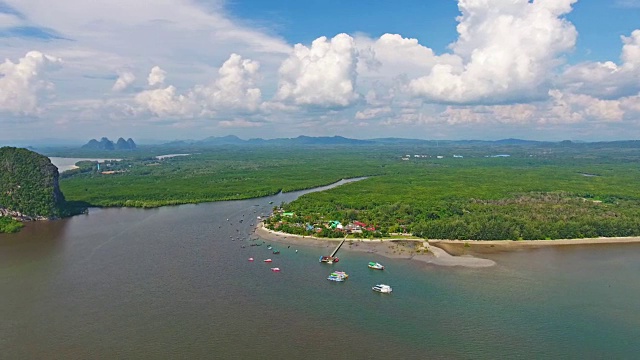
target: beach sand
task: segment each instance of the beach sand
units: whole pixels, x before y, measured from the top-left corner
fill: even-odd
[[[486,267],[495,265],[494,261],[475,257],[467,255],[463,256],[452,256],[445,251],[439,248],[431,246],[425,241],[421,240],[391,239],[378,240],[360,239],[355,239],[346,241],[340,250],[374,253],[389,258],[403,259],[419,261],[441,266]],[[255,234],[264,240],[286,243],[292,245],[301,245],[322,248],[327,248],[327,254],[343,239],[328,239],[288,234],[269,230],[265,228],[259,223],[255,230]]]
[[[471,255],[493,254],[502,252],[521,251],[543,248],[547,247],[570,246],[574,247],[616,244],[627,244],[640,243],[640,237],[624,237],[606,238],[573,239],[543,240],[523,240],[519,241],[505,240],[486,241],[472,240],[429,240],[429,244],[433,247],[441,248],[450,254],[458,256]]]
[[[552,240],[523,240],[519,241],[505,240],[484,241],[476,240],[422,240],[390,239],[378,240],[361,239],[347,240],[341,250],[356,251],[373,253],[390,258],[398,258],[414,260],[442,266],[487,267],[495,265],[494,260],[484,259],[479,256],[504,252],[532,250],[546,247],[569,246],[573,247],[615,244],[627,244],[640,243],[640,237],[617,237],[613,238],[564,239]],[[294,235],[269,230],[259,224],[254,233],[265,240],[325,248],[334,248],[341,239],[331,239]]]

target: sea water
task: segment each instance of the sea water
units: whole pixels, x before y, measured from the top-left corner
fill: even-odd
[[[332,265],[317,262],[324,249],[275,243],[270,244],[281,252],[277,256],[263,246],[251,246],[257,216],[268,214],[273,202],[291,201],[304,191],[259,199],[148,209],[91,209],[88,214],[58,221],[31,223],[18,234],[0,234],[0,358],[29,358],[322,358],[368,359],[373,357],[431,359],[494,358],[636,358],[640,347],[640,279],[639,244],[550,248],[492,255],[498,265],[482,269],[440,267],[416,261],[384,258],[378,255],[340,250],[340,262]],[[346,270],[350,277],[343,284],[325,280],[332,270]],[[379,282],[393,286],[393,294],[378,294],[370,289]],[[384,272],[367,268],[369,260],[384,263]],[[282,268],[278,273],[270,271],[271,266]],[[262,262],[272,257],[272,264]]]

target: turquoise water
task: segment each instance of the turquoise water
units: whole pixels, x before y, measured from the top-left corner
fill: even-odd
[[[340,264],[320,264],[317,260],[323,250],[309,247],[288,248],[286,244],[272,244],[282,252],[275,256],[263,246],[248,247],[255,216],[268,212],[271,202],[289,201],[300,194],[292,193],[263,199],[151,209],[92,209],[89,214],[57,222],[30,224],[20,234],[0,235],[0,358],[317,358],[324,357],[366,359],[374,357],[434,359],[521,358],[637,358],[640,335],[640,279],[640,248],[637,244],[550,249],[492,255],[498,266],[480,269],[446,268],[413,261],[388,259],[375,255],[341,250]],[[336,283],[325,280],[331,270],[343,270],[351,275],[345,283]],[[373,293],[370,287],[378,283],[390,284],[395,289],[392,295]],[[366,264],[377,260],[386,266],[384,271],[369,270]],[[262,262],[267,256],[275,260],[271,265]],[[275,266],[282,268],[279,274],[268,269]]]

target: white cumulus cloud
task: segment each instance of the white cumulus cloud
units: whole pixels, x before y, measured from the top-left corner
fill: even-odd
[[[553,99],[550,111],[551,114],[557,116],[557,122],[567,121],[568,122],[586,121],[615,122],[623,120],[625,113],[619,100],[605,100],[582,94],[565,93],[559,90],[555,89],[549,91],[549,96]]]
[[[359,97],[355,91],[357,56],[357,51],[352,37],[346,34],[339,34],[331,39],[320,37],[312,42],[311,47],[307,47],[301,44],[296,44],[292,53],[281,65],[279,71],[280,79],[276,99],[291,102],[297,105],[328,106],[347,106],[351,104]]]
[[[259,75],[260,64],[256,61],[248,59],[243,59],[240,55],[232,54],[229,58],[218,71],[219,77],[213,84],[206,86],[197,86],[194,93],[203,100],[205,106],[214,109],[226,108],[237,109],[243,109],[251,111],[255,111],[261,103],[261,91],[256,85]]]
[[[459,71],[463,68],[461,58],[450,54],[436,55],[432,49],[420,44],[417,39],[405,38],[398,34],[392,34],[386,33],[376,40],[363,36],[355,37],[359,55],[358,76],[367,76],[388,79],[403,74],[417,76],[429,73],[435,64],[448,64]]]
[[[43,92],[52,90],[54,86],[51,82],[47,81],[44,76],[47,70],[62,62],[60,59],[37,51],[30,51],[22,58],[16,64],[7,58],[0,66],[0,111],[10,112],[16,114],[34,114],[38,112],[38,107],[39,95]]]
[[[159,86],[163,85],[166,77],[166,71],[165,71],[158,66],[154,66],[151,70],[148,76],[148,84],[153,87],[155,86]]]
[[[459,23],[457,27],[459,38],[451,47],[454,55],[458,57],[463,64],[463,69],[449,64],[439,63],[434,66],[429,74],[411,81],[409,87],[413,94],[435,101],[458,103],[491,103],[530,98],[532,93],[539,93],[541,85],[550,79],[554,69],[561,61],[561,55],[574,48],[577,32],[573,25],[561,16],[571,11],[571,5],[578,0],[539,0],[531,2],[524,0],[460,0],[458,6],[462,13],[458,18]]]
[[[637,94],[640,90],[640,30],[634,30],[629,37],[622,36],[623,45],[620,58],[622,63],[618,64],[612,61],[600,62],[587,62],[569,67],[562,75],[559,83],[569,91],[576,93],[581,93],[596,97],[609,98],[617,98]]]
[[[193,100],[189,95],[185,96],[177,93],[177,89],[173,86],[167,86],[169,87],[159,89],[147,90],[140,93],[135,96],[135,101],[144,108],[155,115],[162,117],[166,116],[173,117],[177,116],[192,117],[195,115],[196,107],[197,107]]]
[[[119,73],[119,76],[116,81],[112,87],[112,91],[113,91],[117,92],[122,91],[129,87],[135,80],[136,78],[134,74],[132,72],[128,71],[123,71]]]
[[[227,111],[231,110],[253,112],[259,109],[261,102],[261,90],[256,86],[256,82],[259,78],[259,62],[248,59],[244,59],[239,55],[233,54],[225,61],[218,71],[218,78],[209,84],[195,86],[184,94],[179,94],[175,86],[156,89],[146,90],[136,95],[135,99],[136,103],[146,110],[157,116],[166,116],[192,118],[193,117],[210,116],[220,111]],[[152,68],[151,74],[155,73]],[[157,85],[157,81],[152,84]]]

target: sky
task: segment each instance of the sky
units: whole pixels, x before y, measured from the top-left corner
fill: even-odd
[[[56,0],[54,7],[49,0],[0,0],[0,144],[47,139],[65,139],[84,142],[92,138],[133,138],[138,141],[192,139],[233,134],[246,139],[337,135],[359,139],[386,137],[429,139],[507,139],[608,141],[640,138],[640,0],[397,0],[393,1],[283,0]]]

